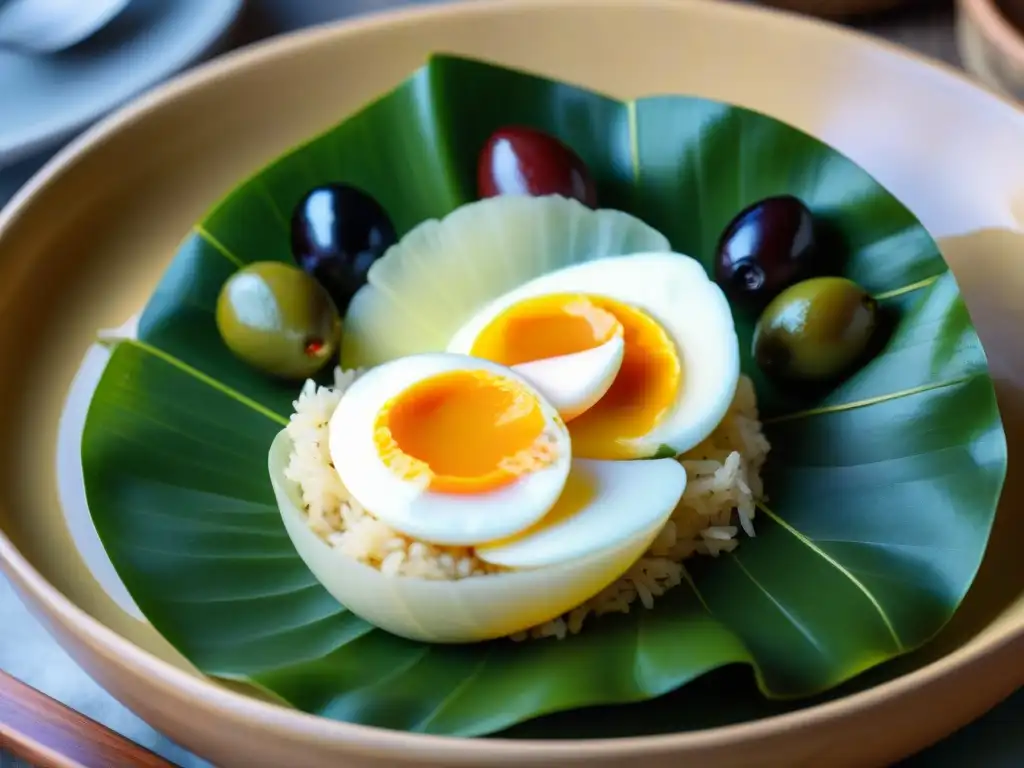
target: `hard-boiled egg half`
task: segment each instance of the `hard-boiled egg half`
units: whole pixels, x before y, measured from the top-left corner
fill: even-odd
[[[457,355],[423,354],[398,359],[372,369],[355,382],[340,401],[329,423],[330,455],[344,486],[374,516],[405,535],[435,544],[467,546],[501,539],[526,529],[549,512],[561,494],[570,470],[571,454],[569,433],[557,412],[520,378],[498,365]]]
[[[616,462],[573,458],[570,434],[554,406],[522,375],[498,363],[454,353],[424,353],[394,360],[367,371],[345,391],[329,422],[330,455],[338,475],[353,499],[378,519],[408,538],[434,544],[473,547],[478,559],[500,567],[500,572],[445,581],[386,575],[334,549],[311,530],[304,519],[300,489],[283,475],[292,447],[287,432],[281,432],[270,451],[270,472],[285,525],[298,551],[318,579],[346,608],[379,627],[409,638],[440,642],[468,642],[504,636],[550,620],[581,604],[617,579],[642,555],[677,505],[687,482],[684,468],[673,459]]]
[[[533,279],[487,304],[453,336],[447,351],[495,361],[518,372],[555,405],[568,425],[575,456],[596,459],[634,459],[681,454],[702,442],[724,418],[734,396],[739,377],[739,348],[732,315],[724,294],[695,259],[676,253],[644,253],[601,258],[567,267]]]

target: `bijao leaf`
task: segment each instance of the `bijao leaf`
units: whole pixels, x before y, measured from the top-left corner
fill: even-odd
[[[910,212],[850,160],[792,127],[748,110],[693,97],[663,95],[624,104],[568,85],[478,62],[439,55],[392,93],[263,169],[224,199],[191,231],[142,315],[138,338],[117,345],[90,408],[81,450],[90,509],[112,561],[141,609],[159,631],[206,674],[251,682],[304,710],[354,722],[422,732],[471,735],[491,733],[539,715],[583,706],[650,700],[724,665],[749,664],[766,696],[781,698],[813,695],[926,642],[954,613],[981,561],[1007,464],[1005,442],[984,355],[956,286],[932,240]],[[686,561],[691,579],[660,598],[653,608],[592,620],[581,634],[562,640],[433,647],[392,637],[351,615],[322,589],[299,559],[283,529],[266,474],[267,450],[290,413],[298,389],[266,378],[235,359],[217,336],[213,312],[220,286],[241,264],[289,259],[287,222],[292,208],[309,187],[332,180],[358,184],[383,204],[400,233],[475,199],[474,172],[478,148],[495,128],[526,124],[562,139],[585,159],[596,180],[601,203],[637,216],[667,236],[673,248],[711,264],[718,232],[746,204],[773,194],[794,193],[836,229],[850,252],[843,271],[876,295],[896,319],[885,345],[865,367],[827,394],[797,396],[764,379],[748,357],[754,318],[736,309],[746,373],[754,379],[772,451],[755,538],[744,538],[735,553]]]

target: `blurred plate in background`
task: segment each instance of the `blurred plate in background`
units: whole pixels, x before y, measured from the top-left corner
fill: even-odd
[[[0,167],[53,145],[130,98],[211,52],[221,40],[242,8],[243,0],[135,0],[109,25],[77,46],[50,56],[30,56],[0,50],[0,160]]]

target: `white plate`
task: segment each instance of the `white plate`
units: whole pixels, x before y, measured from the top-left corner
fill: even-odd
[[[133,0],[127,8],[98,33],[72,48],[51,56],[30,56],[0,50],[0,167],[53,145],[124,102],[212,51],[239,13],[244,0]]]

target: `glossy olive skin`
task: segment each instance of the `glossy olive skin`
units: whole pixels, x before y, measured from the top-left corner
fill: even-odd
[[[216,323],[223,341],[236,356],[258,370],[282,379],[299,380],[315,375],[336,354],[340,342],[341,322],[336,307],[324,288],[313,278],[295,266],[278,262],[257,262],[244,267],[230,277],[221,288],[216,307]]]
[[[325,287],[341,313],[345,311],[353,295],[367,280],[367,274],[371,266],[397,239],[396,231],[383,207],[368,194],[353,186],[342,184],[329,184],[311,189],[295,207],[291,221],[291,249],[296,263]]]
[[[715,278],[731,300],[753,306],[763,306],[786,287],[815,274],[820,265],[819,245],[813,213],[798,199],[790,194],[763,199],[744,209],[725,228],[718,244],[715,263]]]
[[[834,380],[847,373],[868,349],[879,323],[878,302],[855,283],[842,277],[819,277],[800,282],[783,291],[766,307],[757,324],[753,339],[753,354],[758,365],[772,378],[808,382],[822,382]]]
[[[491,135],[479,155],[477,174],[478,194],[480,198],[508,195],[542,196],[555,194],[575,199],[592,208],[597,206],[596,186],[590,172],[581,158],[571,149],[556,139],[542,132],[522,126],[509,126],[500,129]]]

